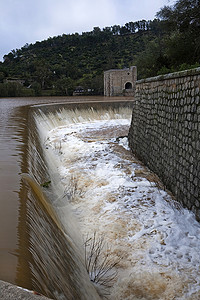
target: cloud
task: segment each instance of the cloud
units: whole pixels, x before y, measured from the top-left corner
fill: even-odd
[[[164,5],[169,4],[169,0],[111,0],[55,0],[7,0],[0,3],[0,39],[1,43],[0,56],[0,61],[4,55],[13,49],[20,48],[27,43],[32,43],[46,39],[51,36],[55,36],[70,33],[90,31],[97,26],[101,28],[117,24],[122,25],[130,21],[135,21],[143,19],[153,19],[157,11]]]
[[[98,26],[102,27],[106,24],[111,22],[117,15],[117,11],[113,1],[109,0],[103,0],[99,1],[91,0],[80,0],[72,1],[59,0],[55,1],[50,1],[51,5],[48,9],[47,15],[47,20],[48,26],[42,27],[53,33],[59,34],[66,33],[71,33],[76,31],[80,33],[85,30],[92,30],[93,27]]]
[[[124,22],[135,21],[144,19],[147,20],[153,20],[156,14],[160,9],[162,7],[165,5],[170,5],[175,1],[171,0],[145,0],[135,1],[125,0],[121,1],[119,0],[118,3],[118,12],[120,9],[120,15],[118,15],[118,19],[119,18],[121,22],[126,23]]]

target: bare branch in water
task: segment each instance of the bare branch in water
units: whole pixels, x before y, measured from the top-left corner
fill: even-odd
[[[73,174],[72,176],[71,174],[68,185],[65,189],[64,193],[63,198],[66,197],[68,198],[70,202],[72,202],[76,201],[77,198],[81,198],[85,194],[83,190],[78,187],[78,176],[77,176]]]
[[[121,258],[111,257],[111,249],[106,245],[104,241],[104,237],[97,238],[96,231],[91,238],[87,236],[86,240],[84,244],[85,252],[85,263],[86,269],[90,277],[90,280],[101,287],[103,291],[103,296],[110,295],[109,290],[113,285],[116,280],[117,276],[117,272],[116,268],[120,261]]]

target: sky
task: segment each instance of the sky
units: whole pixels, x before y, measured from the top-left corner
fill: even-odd
[[[77,32],[81,34],[83,32],[92,31],[94,27],[98,27],[103,28],[107,26],[118,25],[123,25],[128,22],[141,20],[143,19],[150,20],[154,19],[156,13],[165,5],[172,5],[176,0],[90,0],[5,0],[0,0],[0,61],[3,61],[3,56],[14,49],[19,49],[27,43],[33,43],[47,39],[50,37],[66,34],[71,34]]]

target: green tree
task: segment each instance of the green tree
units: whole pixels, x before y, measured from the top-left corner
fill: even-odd
[[[45,61],[41,60],[36,63],[34,75],[38,83],[40,83],[42,89],[43,89],[48,86],[49,81],[52,74],[52,73],[49,67],[46,63]]]
[[[34,82],[31,86],[34,91],[35,96],[41,96],[42,95],[41,86],[38,82]]]
[[[179,0],[172,6],[166,6],[161,9],[157,14],[157,15],[165,24],[168,28],[169,32],[168,38],[166,46],[168,54],[172,65],[178,65],[182,63],[194,63],[200,61],[200,38],[199,34],[200,30],[200,0]]]
[[[59,95],[64,95],[62,96],[66,95],[71,96],[73,93],[75,87],[75,83],[74,80],[69,77],[68,78],[64,77],[56,81],[56,83],[55,87],[56,91]]]
[[[0,83],[2,83],[5,77],[4,73],[2,72],[0,72]]]

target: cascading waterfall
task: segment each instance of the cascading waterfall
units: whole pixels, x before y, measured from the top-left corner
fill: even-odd
[[[30,131],[29,129],[28,157],[29,167],[28,174],[23,174],[22,177],[25,183],[31,187],[27,195],[27,206],[29,241],[29,250],[33,258],[29,261],[32,275],[32,285],[35,290],[53,299],[99,299],[97,292],[90,281],[84,265],[81,241],[77,238],[78,234],[78,230],[74,231],[76,227],[73,220],[68,207],[65,207],[65,218],[69,219],[65,222],[69,225],[68,229],[60,220],[55,209],[52,205],[52,200],[57,199],[58,195],[63,192],[59,190],[59,186],[57,183],[55,195],[53,188],[49,191],[45,193],[40,184],[47,181],[51,177],[52,182],[51,187],[56,179],[55,172],[51,173],[53,165],[47,167],[47,162],[41,145],[39,139],[40,134],[34,119],[30,113],[29,123]]]
[[[199,237],[200,227],[192,213],[182,208],[174,202],[170,195],[160,187],[153,174],[138,162],[131,154],[126,143],[126,139],[131,117],[131,106],[127,105],[101,104],[33,107],[31,111],[31,126],[29,142],[29,175],[23,175],[32,188],[29,192],[28,213],[30,240],[30,249],[33,259],[31,263],[31,268],[34,280],[34,285],[38,291],[56,299],[99,299],[98,294],[90,281],[84,265],[84,241],[90,241],[92,236],[96,238],[103,237],[105,242],[101,259],[113,262],[114,272],[104,264],[102,268],[106,269],[105,280],[94,282],[100,271],[90,267],[90,278],[100,293],[110,299],[148,299],[161,299],[165,300],[174,299],[198,299],[200,295],[200,267],[199,263],[200,241]],[[112,278],[112,274],[117,274],[112,286],[105,282]],[[98,285],[103,282],[108,288],[105,293],[104,287]],[[86,255],[91,260],[91,251]],[[96,263],[97,269],[103,265]],[[47,187],[41,188],[40,183]]]

